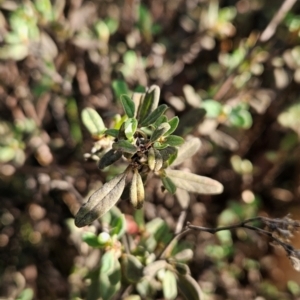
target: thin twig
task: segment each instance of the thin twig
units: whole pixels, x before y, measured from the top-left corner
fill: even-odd
[[[277,28],[282,21],[289,10],[291,10],[292,6],[296,3],[297,0],[285,0],[277,12],[271,20],[270,22],[262,33],[259,39],[259,41],[264,42],[268,41],[275,33]]]

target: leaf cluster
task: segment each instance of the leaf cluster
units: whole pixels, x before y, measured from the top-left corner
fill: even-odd
[[[141,211],[137,211],[134,218],[130,222],[136,226],[136,230],[131,235],[127,235],[126,243],[124,238],[126,230],[126,221],[123,214],[115,207],[101,218],[101,225],[109,230],[98,234],[90,232],[83,233],[83,240],[90,246],[96,249],[103,251],[97,271],[97,276],[91,276],[92,283],[89,290],[89,294],[93,293],[94,297],[101,297],[104,299],[111,299],[123,291],[120,287],[130,287],[130,295],[140,299],[147,297],[155,298],[158,292],[162,292],[165,299],[176,299],[179,293],[186,299],[196,300],[201,298],[201,291],[196,281],[192,278],[190,270],[187,264],[193,257],[193,252],[189,243],[185,242],[179,242],[171,243],[173,236],[165,221],[159,218],[154,219],[145,224],[141,215]],[[168,251],[161,252],[168,245]],[[121,239],[123,247],[119,244]],[[98,286],[102,288],[93,288]]]
[[[217,194],[222,192],[223,186],[218,182],[209,178],[168,168],[172,165],[176,166],[196,153],[201,144],[198,139],[192,139],[185,143],[183,138],[173,134],[179,123],[179,118],[175,116],[169,120],[165,114],[168,107],[164,104],[159,105],[160,88],[154,85],[147,89],[145,93],[135,93],[131,98],[127,95],[121,95],[121,101],[125,114],[113,128],[107,129],[98,113],[90,107],[82,111],[83,122],[94,138],[98,139],[96,149],[100,151],[98,166],[101,170],[122,159],[128,163],[125,171],[106,183],[90,197],[88,201],[81,208],[75,218],[75,224],[79,227],[86,226],[107,212],[120,198],[125,187],[126,180],[131,174],[130,193],[129,197],[133,206],[137,209],[142,208],[145,198],[144,186],[148,176],[151,172],[160,177],[165,190],[173,194],[176,192],[177,187],[192,192],[206,194]]]

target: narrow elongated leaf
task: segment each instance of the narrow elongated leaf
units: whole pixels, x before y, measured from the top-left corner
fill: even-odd
[[[118,175],[108,182],[104,184],[101,188],[92,194],[86,203],[82,206],[78,212],[75,217],[75,225],[78,227],[82,227],[87,225],[91,223],[96,219],[100,217],[113,207],[119,199],[125,187],[125,183],[127,174],[127,170],[123,173]]]
[[[104,133],[107,135],[109,135],[113,137],[117,138],[119,134],[119,130],[117,129],[107,129]]]
[[[186,274],[186,275],[177,274],[177,281],[179,290],[182,296],[187,300],[201,300],[202,293],[200,288],[198,284],[191,276]]]
[[[166,299],[175,299],[177,296],[177,286],[175,274],[169,270],[166,270],[164,276],[162,284],[163,292],[165,300]]]
[[[134,173],[132,179],[130,190],[130,200],[135,209],[139,209],[143,207],[145,196],[144,185],[141,176],[137,170],[134,170]]]
[[[164,104],[159,106],[151,113],[142,121],[140,123],[141,126],[147,126],[154,123],[157,119],[161,117],[168,108],[168,106]]]
[[[160,93],[160,89],[158,86],[154,85],[147,90],[147,91],[145,95],[140,104],[140,106],[138,110],[137,119],[141,122],[153,111],[157,108],[159,101]]]
[[[143,276],[143,270],[144,266],[142,264],[137,258],[136,256],[129,254],[123,254],[122,257],[122,263],[121,261],[122,266],[122,270],[125,278],[132,283],[135,283],[139,281]]]
[[[128,94],[129,92],[128,87],[125,81],[123,80],[114,80],[112,83],[112,87],[117,99],[119,99],[120,98],[122,94]]]
[[[116,259],[117,255],[115,250],[113,249],[108,251],[102,256],[101,261],[101,266],[99,279],[98,283],[98,287],[100,294],[100,298],[109,300],[113,298],[113,296],[117,293],[121,286],[121,267],[118,259]],[[94,295],[90,295],[90,299],[95,299],[95,293]]]
[[[129,119],[125,121],[125,134],[128,140],[131,141],[132,141],[137,128],[138,123],[136,119],[134,118],[129,118]]]
[[[176,166],[180,164],[186,160],[187,159],[191,157],[197,152],[201,145],[201,143],[199,139],[197,138],[192,138],[184,143],[178,150],[177,158],[175,160],[172,164],[172,166]]]
[[[165,171],[167,176],[170,177],[170,178],[177,187],[180,188],[187,190],[187,191],[196,193],[201,194],[219,194],[223,192],[223,185],[219,182],[210,178],[190,173],[177,170],[166,169]]]
[[[179,146],[183,144],[184,143],[184,139],[181,137],[174,135],[170,135],[165,138],[164,142],[170,145],[171,146]]]
[[[125,140],[120,140],[120,141],[113,143],[112,147],[114,150],[118,150],[123,152],[133,154],[137,152],[137,147],[131,144],[129,141]]]
[[[166,116],[164,115],[161,116],[155,121],[153,125],[155,126],[153,127],[158,127],[159,125],[163,123],[168,122],[168,120]]]
[[[108,166],[112,164],[118,160],[122,157],[122,152],[111,149],[106,153],[104,155],[99,161],[98,164],[99,169],[103,169]]]
[[[179,136],[184,136],[196,128],[197,128],[198,123],[199,125],[203,120],[206,113],[205,109],[201,108],[194,108],[180,117],[180,122],[174,133]]]
[[[176,186],[172,180],[168,177],[163,177],[161,178],[163,185],[169,193],[174,194],[176,191]]]
[[[128,117],[129,118],[133,118],[135,113],[135,105],[133,101],[128,95],[122,95],[121,97],[121,101],[123,108],[125,112]]]
[[[152,134],[150,140],[150,142],[154,142],[160,138],[162,136],[170,129],[170,125],[167,123],[163,123],[157,127]]]
[[[179,123],[179,118],[176,116],[174,117],[170,120],[168,122],[170,126],[170,127],[169,131],[165,134],[167,135],[170,135],[171,134],[175,131]]]
[[[101,117],[97,112],[97,111],[92,108],[86,108],[82,111],[81,115],[82,121],[83,123],[91,134],[94,136],[96,136],[102,134],[106,129],[106,128]]]

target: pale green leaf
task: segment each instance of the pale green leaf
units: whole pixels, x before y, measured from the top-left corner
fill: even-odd
[[[178,288],[182,296],[187,300],[201,300],[202,296],[202,292],[197,282],[191,276],[186,274],[186,275],[177,274],[177,278]]]
[[[97,136],[103,134],[103,133],[106,129],[106,128],[100,115],[92,108],[86,108],[82,111],[81,115],[82,121],[88,130],[93,136]]]
[[[172,166],[176,166],[180,164],[186,160],[191,157],[197,152],[201,145],[199,138],[191,138],[182,145],[178,150],[177,158],[175,160],[172,164]]]
[[[177,170],[166,169],[165,171],[167,176],[170,177],[170,178],[177,187],[177,188],[181,188],[186,190],[190,192],[198,193],[199,194],[219,194],[223,192],[223,185],[217,181],[210,178],[190,173]]]
[[[176,298],[177,296],[177,286],[175,274],[171,271],[170,270],[166,270],[164,276],[162,284],[163,292],[165,299],[169,299],[171,300]]]

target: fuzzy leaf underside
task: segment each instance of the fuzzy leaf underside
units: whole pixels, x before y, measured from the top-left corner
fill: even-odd
[[[171,179],[176,186],[176,187],[184,189],[190,192],[192,192],[200,194],[218,194],[222,193],[223,189],[223,185],[217,181],[210,178],[190,173],[177,170],[166,169],[165,171],[167,176]]]
[[[123,191],[125,187],[125,183],[127,174],[126,170],[124,173],[118,175],[108,182],[103,185],[102,187],[92,194],[86,203],[82,206],[78,212],[75,217],[75,225],[78,227],[82,227],[90,224],[96,219],[102,216],[114,206],[121,196]]]
[[[172,166],[176,166],[180,164],[186,160],[187,159],[191,157],[197,152],[201,145],[199,138],[191,138],[191,139],[185,142],[178,150],[177,157],[173,163],[172,162]]]

